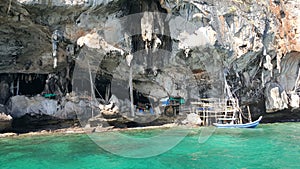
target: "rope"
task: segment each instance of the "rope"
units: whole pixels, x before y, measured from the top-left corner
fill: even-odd
[[[245,116],[240,108],[238,108],[243,118],[248,120],[249,121],[250,120],[249,117],[247,117]]]

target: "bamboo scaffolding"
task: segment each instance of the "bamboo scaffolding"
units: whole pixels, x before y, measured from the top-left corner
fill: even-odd
[[[241,120],[240,116],[238,119],[235,116],[236,112],[239,110],[237,106],[238,106],[238,103],[236,99],[232,99],[226,100],[228,99],[214,98],[202,98],[198,101],[192,102],[190,103],[194,106],[193,107],[192,111],[199,115],[202,121],[203,121],[203,125],[208,126],[218,121],[219,120],[229,120],[227,121],[238,120],[241,124]]]

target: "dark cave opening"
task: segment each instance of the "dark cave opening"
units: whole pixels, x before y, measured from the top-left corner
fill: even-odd
[[[138,111],[140,113],[147,113],[154,114],[154,112],[153,107],[149,98],[145,95],[137,90],[133,90],[134,104],[136,107],[136,111]]]
[[[128,87],[128,83],[129,82],[120,80],[121,81],[112,81],[104,76],[100,76],[96,78],[95,84],[96,88],[95,90],[97,93],[97,91],[102,95],[100,96],[96,94],[96,97],[99,97],[105,99],[105,97],[109,98],[113,95],[115,95],[118,99],[122,100],[126,100],[126,99],[130,100],[130,90]],[[151,99],[149,99],[147,95],[141,92],[137,89],[133,89],[133,103],[138,109],[139,107],[144,110],[148,110],[152,107],[151,104]]]
[[[47,76],[49,75],[45,74],[34,74],[14,73],[4,73],[0,74],[0,104],[5,104],[11,96],[20,95],[32,96],[34,95],[41,94],[44,90],[46,82]]]
[[[109,77],[102,76],[98,74],[96,75],[95,84],[95,89],[94,87],[95,93],[95,97],[97,98],[101,98],[106,100],[109,99],[112,93],[111,92],[111,78]]]
[[[14,94],[17,95],[24,95],[33,96],[39,94],[41,94],[44,90],[46,82],[47,76],[47,74],[42,75],[40,74],[29,74],[25,75],[17,75],[17,78],[14,79]],[[19,82],[19,90],[18,87],[18,80]],[[19,78],[22,77],[21,79]]]
[[[3,73],[5,74],[0,74],[0,80],[1,84],[2,92],[9,92],[11,96],[12,95],[27,95],[31,96],[35,95],[40,94],[42,93],[45,87],[46,81],[48,75],[46,74],[34,74],[14,73]]]
[[[144,95],[140,92],[136,90],[133,90],[134,101],[134,105],[141,104],[149,104],[150,106],[150,101],[148,97]]]

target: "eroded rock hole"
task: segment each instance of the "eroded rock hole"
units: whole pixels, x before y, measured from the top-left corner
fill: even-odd
[[[19,74],[14,80],[14,94],[17,95],[26,95],[31,96],[35,95],[40,94],[42,93],[45,87],[47,76],[47,75],[43,74],[45,75],[38,74],[40,75],[33,74],[23,75],[23,76]],[[18,80],[19,82],[19,92],[18,89]]]
[[[149,98],[145,95],[137,90],[133,90],[134,102],[135,108],[136,106],[136,111],[138,111],[140,113],[149,113],[154,114],[153,109],[150,102]]]
[[[12,74],[4,73],[5,74],[0,74],[0,86],[1,90],[0,97],[0,104],[5,104],[9,97],[17,95],[22,95],[33,96],[39,94],[43,92],[45,88],[46,80],[48,76],[47,74],[28,74],[16,73]]]
[[[111,77],[107,76],[102,76],[98,74],[96,75],[95,86],[95,94],[96,98],[101,98],[107,100],[110,98],[111,94]]]

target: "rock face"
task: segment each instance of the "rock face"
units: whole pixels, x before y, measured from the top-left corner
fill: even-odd
[[[88,70],[92,72],[92,77],[99,92],[104,97],[107,89],[121,100],[129,99],[128,88],[128,79],[131,67],[133,71],[132,75],[134,91],[150,98],[155,103],[161,98],[168,96],[180,96],[186,98],[188,103],[201,97],[226,97],[224,87],[225,81],[233,95],[239,98],[241,105],[253,105],[254,115],[292,109],[296,110],[299,106],[299,81],[300,77],[299,66],[300,38],[299,34],[300,26],[300,6],[297,0],[283,1],[285,0],[243,1],[230,0],[220,1],[209,0],[199,1],[166,1],[160,0],[104,1],[100,0],[92,1],[81,0],[61,1],[12,0],[0,2],[0,73],[13,73],[60,74],[60,81],[73,81],[73,91],[80,94],[90,91]],[[10,112],[13,117],[20,117],[32,111],[61,118],[63,113],[55,110],[57,105],[56,101],[35,100],[39,105],[31,105],[29,100],[14,97],[10,100],[19,104],[11,107]],[[65,41],[58,44],[58,66],[54,71],[53,66],[51,35],[54,30],[62,31]],[[3,98],[8,98],[12,93],[8,88],[11,83],[3,80],[2,86],[6,86],[5,93],[0,92]],[[66,50],[71,44],[73,51]],[[73,107],[72,102],[65,105]]]
[[[12,126],[14,131],[19,132],[25,132],[34,130],[51,129],[55,129],[68,127],[72,127],[81,125],[84,126],[88,119],[90,119],[92,116],[91,104],[89,100],[79,100],[78,97],[68,95],[68,96],[61,98],[59,101],[57,100],[46,98],[39,96],[32,97],[20,96],[12,96],[8,102],[7,108],[7,112],[8,116],[13,118],[13,122],[11,119]],[[95,110],[94,115],[98,115],[100,113]]]
[[[32,97],[20,96],[15,96],[10,99],[8,104],[7,109],[8,114],[12,116],[14,118],[19,118],[27,114],[28,115],[34,116],[39,115],[45,115],[54,117],[60,119],[76,119],[78,115],[82,115],[81,118],[85,112],[87,105],[88,104],[83,101],[77,102],[69,101],[64,98],[62,98],[59,104],[57,100],[49,99],[39,96]],[[87,115],[85,116],[89,116],[91,115]]]
[[[48,38],[49,34],[49,30],[42,25],[34,23],[30,18],[30,13],[20,4],[15,1],[4,1],[0,3],[1,7],[0,18],[1,25],[0,48],[1,68],[1,72],[12,72],[10,73],[26,71],[27,72],[47,72],[48,63],[51,63],[52,56],[51,55],[51,45]],[[42,67],[38,65],[39,59],[44,63]]]

